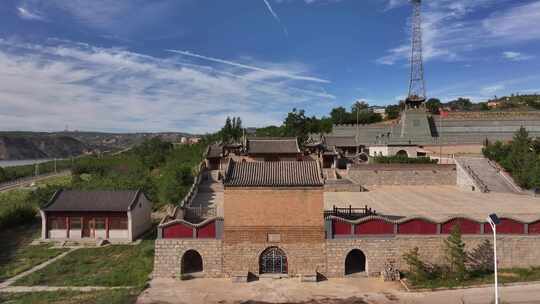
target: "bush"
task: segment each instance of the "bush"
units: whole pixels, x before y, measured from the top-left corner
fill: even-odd
[[[26,223],[33,221],[36,217],[36,210],[31,204],[25,203],[18,203],[10,206],[3,210],[0,214],[0,229],[3,229],[17,226]]]
[[[490,273],[494,272],[494,261],[493,246],[489,240],[484,240],[481,244],[470,253],[467,260],[470,270],[477,273]]]
[[[424,282],[430,279],[431,275],[431,271],[429,270],[429,266],[420,259],[419,254],[419,248],[415,246],[415,248],[408,252],[403,255],[403,257],[409,268],[408,276],[411,281],[415,284],[419,283]]]

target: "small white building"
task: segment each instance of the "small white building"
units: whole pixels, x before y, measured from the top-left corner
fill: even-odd
[[[152,223],[151,219],[152,205],[141,190],[115,191],[91,191],[69,190],[59,190],[54,194],[49,203],[40,209],[42,221],[42,240],[69,240],[102,239],[121,242],[131,242],[151,228]]]
[[[388,157],[391,156],[402,156],[411,158],[415,158],[419,156],[417,151],[418,149],[418,145],[409,144],[377,144],[369,146],[369,154],[371,157],[384,156]]]

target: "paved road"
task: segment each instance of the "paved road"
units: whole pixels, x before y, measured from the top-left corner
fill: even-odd
[[[279,280],[265,279],[249,283],[232,283],[230,279],[197,279],[186,281],[180,281],[172,279],[155,279],[151,281],[150,288],[144,291],[136,302],[140,304],[161,303],[183,303],[187,304],[218,303],[222,304],[247,302],[252,303],[264,303],[349,304],[355,303],[388,304],[406,303],[411,304],[491,304],[493,297],[493,288],[480,288],[422,293],[407,293],[400,284],[387,282],[372,278],[347,278],[345,279],[332,279],[318,283],[302,283],[297,279],[283,279]],[[506,287],[501,288],[502,303],[509,304],[535,304],[540,303],[540,284]]]

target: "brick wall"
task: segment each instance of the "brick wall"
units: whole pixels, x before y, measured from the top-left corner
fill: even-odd
[[[181,259],[185,252],[189,250],[195,250],[201,255],[203,263],[203,274],[207,277],[223,277],[222,264],[222,244],[221,240],[209,239],[157,239],[155,242],[155,249],[154,268],[153,277],[179,277],[181,270]]]
[[[279,227],[284,226],[295,227],[323,227],[323,188],[311,189],[229,189],[226,188],[224,194],[224,226],[226,230],[229,227]]]
[[[382,271],[385,261],[393,258],[397,263],[398,268],[405,270],[407,266],[402,259],[403,254],[416,247],[420,248],[419,252],[423,260],[432,263],[443,263],[445,255],[444,248],[444,241],[449,235],[429,236],[404,236],[373,238],[343,239],[331,239],[326,241],[327,269],[326,277],[340,277],[344,275],[346,255],[353,249],[360,249],[365,255],[367,259],[366,268],[370,275],[377,275]],[[499,268],[540,266],[540,236],[525,235],[521,236],[505,236],[498,236],[497,242],[498,248]],[[492,241],[492,236],[486,235],[484,236],[463,236],[467,251],[471,251],[486,239]]]
[[[408,167],[389,165],[391,166],[380,165],[376,166],[366,165],[365,168],[355,167],[350,169],[347,176],[356,183],[362,185],[456,185],[457,179],[457,173],[454,165],[430,165],[426,166],[418,165],[406,165],[413,167]]]

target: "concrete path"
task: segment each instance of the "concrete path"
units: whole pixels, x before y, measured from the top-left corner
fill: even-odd
[[[458,159],[458,161],[465,166],[469,166],[477,175],[487,187],[489,191],[496,192],[514,193],[516,191],[503,176],[499,173],[498,169],[493,167],[489,162],[487,158],[480,157],[476,158],[469,157],[467,158],[463,157]]]
[[[409,303],[428,304],[487,304],[492,303],[493,295],[493,288],[483,288],[417,293],[407,293],[399,283],[391,282],[383,282],[379,279],[371,278],[344,278],[330,280],[317,283],[302,283],[297,279],[263,279],[249,283],[232,283],[230,279],[195,279],[187,281],[180,281],[172,279],[155,279],[151,281],[150,287],[141,294],[137,300],[137,304],[164,303],[195,304],[217,303],[222,304],[247,302],[252,303],[306,303],[343,304],[360,303],[383,304]],[[527,304],[540,303],[540,284],[501,287],[500,293],[504,304]]]
[[[62,258],[77,249],[73,248],[43,263],[36,266],[9,279],[1,283],[0,284],[0,292],[4,292],[4,290],[21,278],[44,268],[54,262]]]

